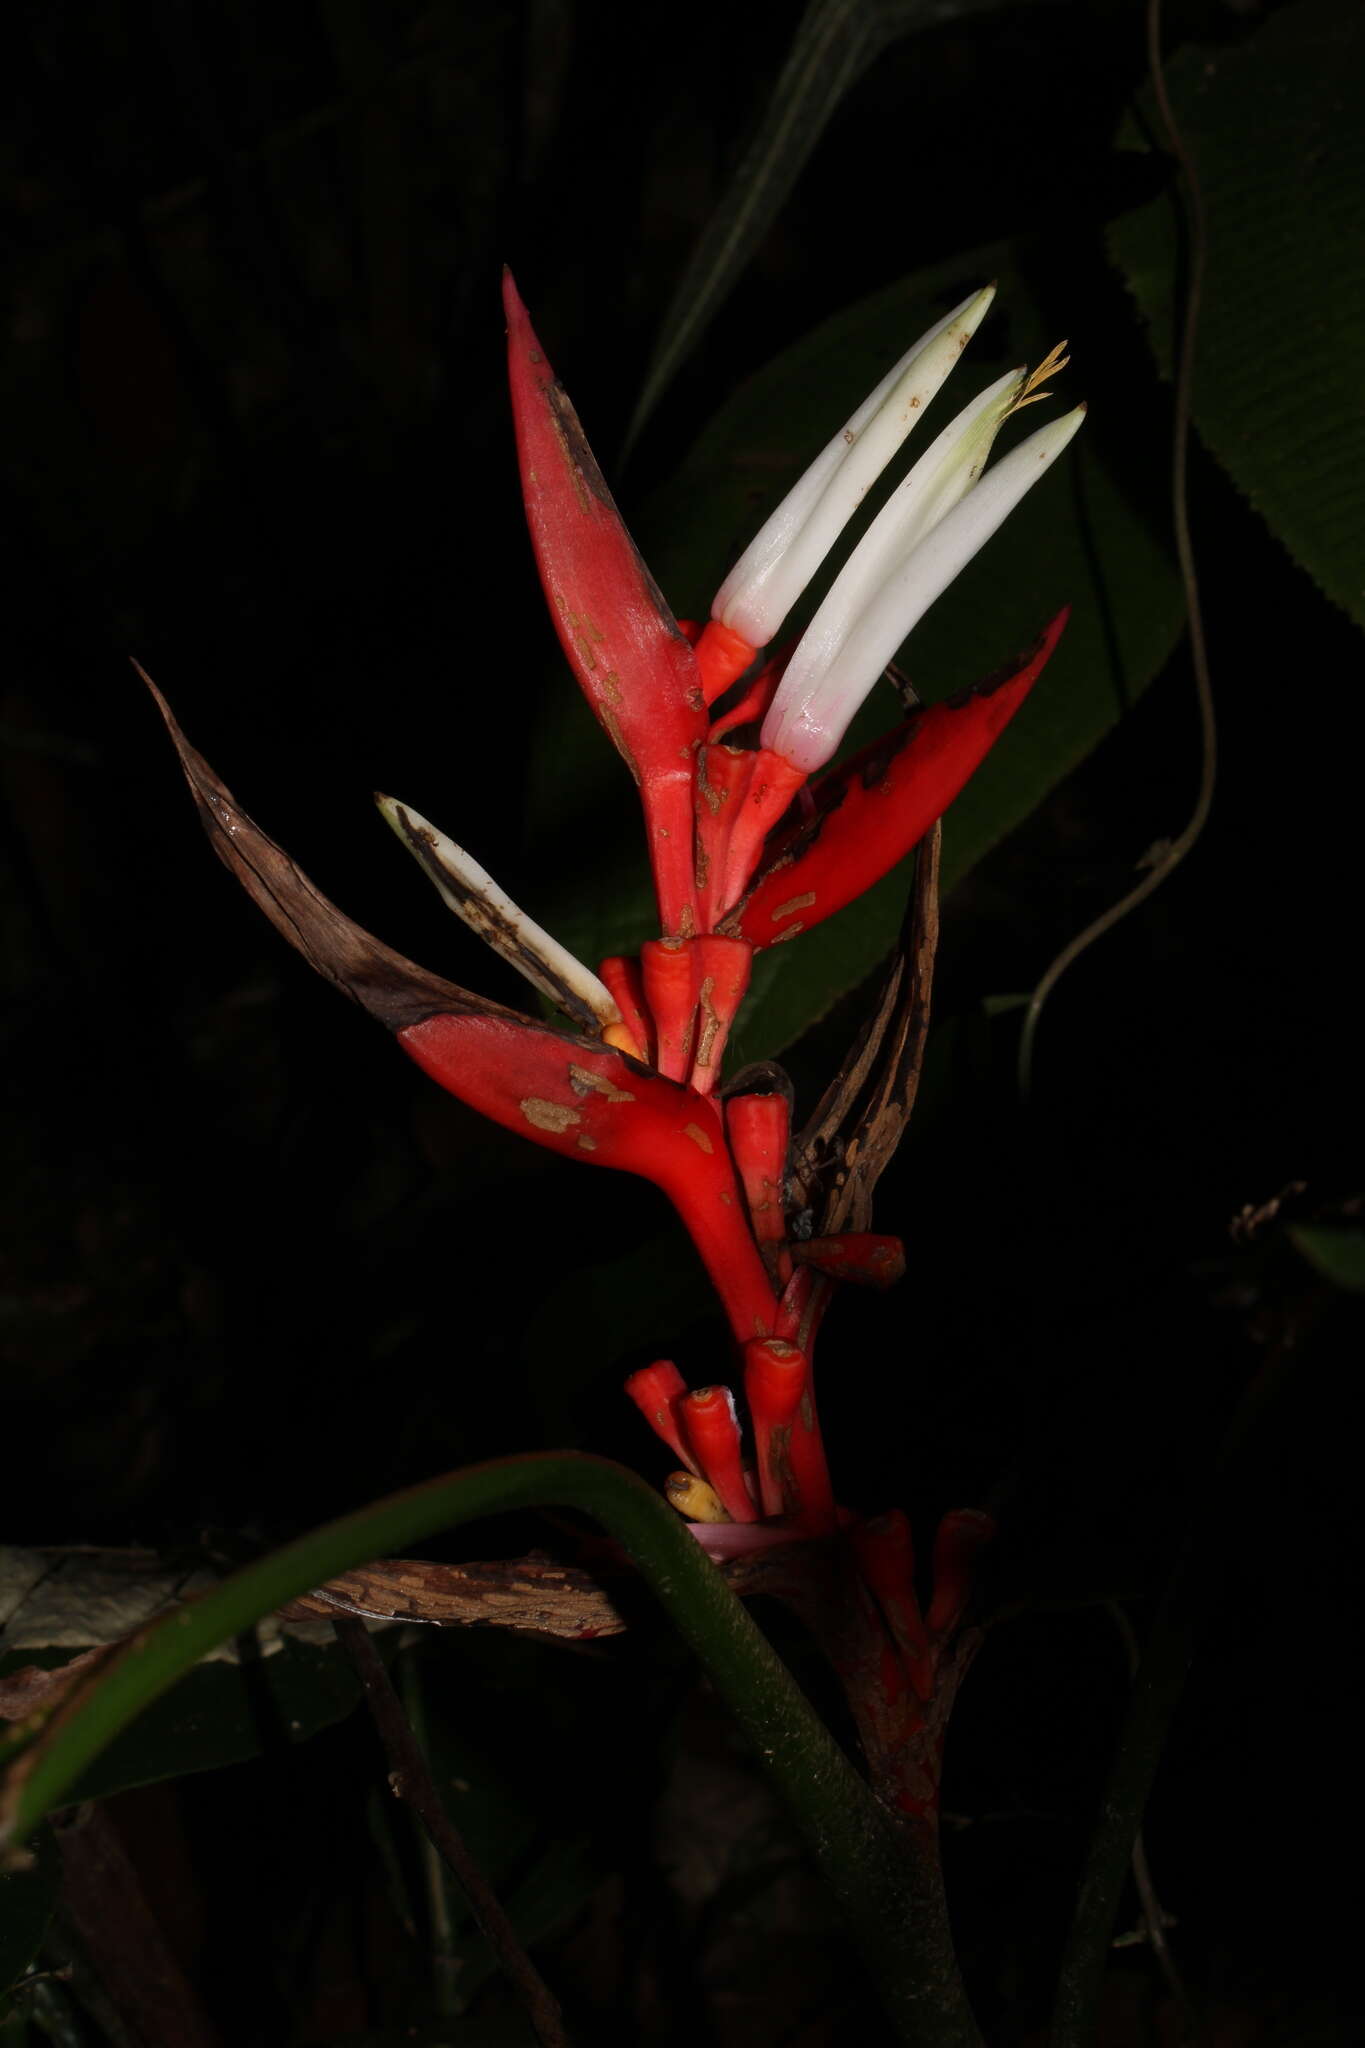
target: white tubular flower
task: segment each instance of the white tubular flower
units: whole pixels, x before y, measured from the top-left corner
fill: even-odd
[[[380,794],[375,800],[386,822],[419,862],[447,906],[546,997],[583,1027],[595,1033],[620,1025],[621,1014],[613,996],[597,976],[517,906],[468,853],[416,811]]]
[[[712,619],[738,633],[754,648],[769,644],[853,513],[918,421],[924,407],[940,388],[994,299],[993,284],[975,293],[929,330],[897,362],[797,482],[726,577],[712,605]]]
[[[963,410],[936,438],[874,520],[816,612],[783,674],[782,700],[802,702],[841,650],[857,619],[880,587],[938,521],[971,489],[983,469],[996,434],[1023,392],[1026,370],[1010,370]]]
[[[761,743],[809,775],[831,757],[864,699],[919,619],[992,535],[1073,438],[1085,415],[1084,404],[1033,434],[981,476],[985,456],[1004,417],[1029,399],[1041,372],[1022,384],[1016,372],[989,389],[944,431],[867,532],[793,656],[762,726]]]

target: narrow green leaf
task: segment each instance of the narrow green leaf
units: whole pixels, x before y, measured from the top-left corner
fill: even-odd
[[[1193,418],[1201,438],[1289,551],[1329,597],[1365,626],[1365,413],[1361,385],[1365,333],[1365,10],[1341,0],[1309,0],[1274,12],[1256,34],[1231,51],[1183,51],[1168,67],[1168,88],[1178,123],[1196,165],[1208,215],[1208,264],[1193,392]],[[1183,256],[1177,203],[1164,196],[1120,220],[1111,231],[1110,248],[1146,320],[1157,361],[1170,374],[1174,305]],[[1135,121],[1122,137],[1133,148],[1148,146]],[[1148,95],[1148,134],[1157,132]]]
[[[809,0],[755,133],[704,230],[673,294],[629,429],[629,447],[761,243],[810,158],[831,118],[860,75],[892,42],[950,18],[997,8],[1001,0]]]
[[[847,90],[882,43],[876,0],[809,0],[759,126],[675,289],[628,433],[633,440],[767,231]]]

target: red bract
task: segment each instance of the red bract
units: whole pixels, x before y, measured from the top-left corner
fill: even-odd
[[[480,1113],[564,1156],[634,1172],[658,1184],[678,1209],[722,1299],[737,1339],[766,1335],[774,1327],[775,1303],[760,1255],[744,1220],[744,1207],[715,1103],[616,1052],[518,1019],[439,1012],[398,1031],[399,1043],[425,1072]]]
[[[758,948],[779,943],[811,928],[865,892],[917,845],[963,787],[1024,700],[1053,652],[1070,614],[1066,608],[1055,617],[1031,653],[1020,664],[958,698],[915,710],[904,722],[823,778],[812,791],[816,815],[776,840],[768,861],[741,905],[727,915],[722,926]]]
[[[396,1034],[405,1051],[444,1087],[481,1113],[563,1155],[640,1174],[662,1188],[679,1210],[741,1342],[772,1331],[778,1308],[753,1236],[716,1104],[595,1040],[549,1028],[427,973],[346,918],[248,815],[185,737],[150,680],[215,851],[279,930],[317,970]]]
[[[692,847],[692,812],[696,754],[706,734],[705,704],[696,659],[624,526],[570,402],[555,378],[509,273],[504,278],[510,384],[528,523],[543,586],[564,651],[589,703],[639,783],[663,931],[667,937],[692,936],[698,929]]]

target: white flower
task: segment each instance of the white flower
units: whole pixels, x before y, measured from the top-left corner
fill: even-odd
[[[885,506],[845,566],[791,658],[762,727],[761,743],[808,775],[830,758],[871,688],[924,612],[969,562],[1072,439],[1084,419],[1084,404],[1037,431],[982,475],[994,437],[1009,414],[1043,395],[1036,387],[1060,365],[1057,349],[1031,378],[1013,371],[980,395],[940,435]]]
[[[924,408],[942,385],[995,297],[993,284],[975,293],[924,334],[891,369],[794,486],[726,577],[712,606],[712,618],[742,635],[755,649],[770,642],[861,501],[916,424]]]
[[[525,913],[465,850],[413,809],[381,794],[375,796],[379,811],[399,839],[417,859],[447,906],[536,988],[581,1026],[595,1032],[621,1026],[621,1013],[611,993],[596,975]]]

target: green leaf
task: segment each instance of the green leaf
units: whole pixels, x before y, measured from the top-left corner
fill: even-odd
[[[529,1947],[555,1933],[581,1908],[599,1874],[591,1832],[547,1837],[535,1774],[524,1767],[525,1744],[542,1745],[565,1735],[538,1688],[524,1688],[488,1712],[488,1670],[478,1659],[479,1646],[469,1637],[439,1645],[442,1654],[425,1664],[418,1649],[405,1654],[399,1681],[404,1703],[442,1801],[473,1858],[505,1908],[523,1945]],[[443,1880],[454,1939],[450,1953],[462,2015],[498,1967],[493,1951],[477,1928],[461,1887],[447,1872]],[[422,1917],[422,1907],[413,1914],[396,1841],[393,1803],[387,1792],[371,1823],[402,1918]],[[494,1661],[499,1696],[507,1682],[508,1658]],[[495,1726],[501,1763],[486,1741]],[[410,1811],[405,1820],[412,1837],[421,1829]],[[521,1704],[529,1698],[535,1702],[524,1716]]]
[[[120,1735],[77,1782],[73,1799],[103,1797],[127,1788],[248,1760],[272,1748],[297,1744],[348,1716],[360,1698],[359,1683],[338,1645],[321,1646],[287,1638],[279,1652],[246,1665],[218,1662],[199,1666]]]
[[[892,42],[949,18],[994,8],[1000,0],[809,0],[758,126],[682,274],[667,311],[629,431],[630,445],[768,232],[836,110],[861,75]]]
[[[950,812],[945,826],[944,887],[949,890],[1087,754],[1167,660],[1182,625],[1183,601],[1169,550],[1137,498],[1146,489],[1163,519],[1166,432],[1156,393],[1133,392],[1113,365],[1084,352],[1061,386],[1057,409],[1081,391],[1092,401],[1091,419],[1066,460],[1032,495],[920,625],[901,661],[924,697],[937,699],[978,681],[1029,644],[1063,602],[1073,605],[1070,626],[1033,696]],[[774,503],[918,329],[977,282],[999,279],[998,311],[977,336],[943,406],[942,418],[1012,362],[1037,361],[1085,309],[1073,303],[1054,308],[1031,251],[1011,244],[985,247],[912,275],[829,320],[737,390],[701,435],[680,471],[646,508],[640,536],[647,559],[675,606],[684,614],[704,616],[725,568]],[[733,1060],[769,1056],[793,1040],[886,956],[899,926],[907,881],[900,871],[810,935],[759,957]],[[654,917],[633,813],[631,851],[608,848],[595,867],[587,850],[565,875],[546,923],[584,959],[633,948],[651,932]],[[616,765],[567,684],[542,735],[532,800],[547,840],[570,834],[583,849],[585,821],[610,806]],[[877,690],[848,737],[850,749],[896,722],[900,708],[890,690]],[[1031,411],[1018,430],[1027,433],[1041,417]]]
[[[633,1245],[621,1256],[577,1268],[549,1290],[525,1326],[521,1363],[547,1434],[554,1440],[582,1427],[584,1390],[598,1383],[630,1353],[646,1346],[667,1356],[687,1326],[714,1313],[714,1300],[697,1254],[687,1237],[670,1222],[667,1228]]]
[[[882,43],[876,0],[809,0],[757,132],[745,152],[680,279],[668,309],[629,431],[633,440],[769,228],[841,100]]]
[[[1346,1224],[1292,1225],[1289,1235],[1296,1248],[1323,1277],[1346,1292],[1365,1294],[1365,1228]]]
[[[557,1934],[583,1909],[600,1874],[593,1855],[591,1836],[585,1832],[567,1840],[550,1842],[531,1865],[524,1878],[503,1899],[520,1941],[528,1948]],[[465,1915],[466,1927],[453,1943],[461,1999],[472,2001],[483,1984],[496,1973],[496,1963],[487,1944]]]
[[[1365,12],[1351,0],[1310,0],[1275,12],[1254,36],[1230,51],[1184,51],[1168,66],[1168,88],[1180,130],[1196,164],[1208,216],[1208,263],[1193,385],[1193,416],[1199,435],[1291,554],[1353,619],[1365,626],[1365,412],[1361,385],[1365,336]],[[1176,196],[1172,193],[1123,218],[1111,231],[1110,248],[1145,317],[1158,363],[1169,375],[1184,245]],[[1130,147],[1144,147],[1144,134],[1131,122],[1122,137]],[[1148,96],[1145,135],[1160,134]]]
[[[359,1682],[325,1623],[286,1632],[271,1622],[194,1670],[175,1693],[157,1701],[143,1718],[114,1741],[74,1790],[78,1798],[101,1797],[130,1787],[247,1760],[269,1747],[298,1742],[345,1717],[360,1698]],[[140,1552],[74,1552],[64,1556],[0,1546],[0,1680],[26,1667],[55,1670],[83,1651],[118,1643],[187,1594],[194,1583],[186,1570]]]
[[[198,1667],[173,1694],[154,1703],[142,1719],[116,1739],[75,1787],[72,1798],[104,1797],[120,1790],[249,1760],[275,1744],[297,1743],[344,1718],[359,1700],[359,1686],[339,1649],[288,1639],[276,1653],[248,1665],[219,1660]],[[25,1650],[0,1660],[0,1677],[25,1664],[54,1669],[68,1660],[68,1651]]]
[[[35,1838],[28,1867],[0,1871],[0,2018],[8,2011],[8,1993],[29,1966],[38,1951],[57,1901],[61,1883],[60,1858],[50,1830],[44,1827]]]

